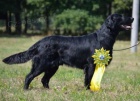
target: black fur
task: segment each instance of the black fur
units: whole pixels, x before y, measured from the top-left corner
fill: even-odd
[[[3,62],[7,63],[8,64],[22,63],[26,62],[31,59],[32,59],[33,63],[32,68],[30,72],[26,77],[25,82],[24,89],[28,89],[29,85],[34,78],[44,72],[45,73],[42,79],[42,83],[44,87],[49,88],[49,81],[50,79],[55,73],[58,70],[59,66],[64,64],[82,69],[84,69],[85,73],[85,85],[88,89],[89,88],[91,79],[94,72],[95,66],[93,63],[94,61],[92,57],[90,57],[94,54],[95,50],[95,49],[99,49],[103,47],[105,49],[110,51],[111,58],[112,56],[112,50],[117,36],[119,32],[129,28],[121,27],[121,25],[129,25],[133,22],[133,18],[129,17],[125,17],[121,15],[117,14],[111,14],[105,21],[99,30],[94,33],[92,33],[88,35],[72,37],[62,36],[52,36],[46,37],[36,43],[26,51],[16,54],[4,59]]]

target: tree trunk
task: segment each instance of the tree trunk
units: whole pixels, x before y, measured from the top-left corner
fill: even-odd
[[[25,25],[24,32],[26,35],[28,27],[28,22],[27,21],[28,19],[26,15],[25,18]]]
[[[112,12],[112,1],[111,1],[106,5],[107,7],[107,16],[111,14]]]
[[[46,30],[47,34],[49,30],[49,23],[50,25],[49,18],[49,14],[47,14],[46,17]]]
[[[6,21],[6,31],[9,35],[11,32],[11,12],[7,12],[6,16],[7,14]]]
[[[6,32],[8,33],[9,22],[9,18],[8,13],[7,11],[6,18]]]
[[[16,31],[17,34],[21,34],[21,22],[22,24],[21,20],[21,16],[20,18],[21,13],[20,12],[16,12],[15,15],[15,19],[16,23],[15,27]]]
[[[108,13],[109,16],[112,12],[112,2],[110,2],[109,5],[109,13],[108,11],[109,15]]]

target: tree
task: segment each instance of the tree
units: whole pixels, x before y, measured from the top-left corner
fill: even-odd
[[[132,1],[134,0],[114,0],[113,5],[113,9],[112,7],[113,11],[114,12],[125,14],[129,16],[131,16],[132,12]]]
[[[11,22],[11,14],[13,18],[13,14],[16,21],[16,32],[20,34],[22,30],[21,25],[22,24],[24,24],[24,33],[27,33],[27,29],[30,23],[29,20],[32,19],[36,20],[37,19],[40,17],[44,17],[45,20],[42,25],[45,23],[46,23],[46,31],[48,31],[51,29],[52,25],[53,27],[61,29],[64,29],[64,27],[66,24],[64,25],[63,25],[60,23],[62,19],[58,21],[58,19],[53,19],[52,22],[50,22],[52,18],[60,18],[61,17],[65,19],[70,19],[71,22],[70,14],[68,13],[74,14],[73,17],[75,17],[71,20],[75,20],[75,28],[72,28],[72,24],[67,22],[67,24],[72,32],[76,33],[78,32],[83,33],[85,33],[81,31],[90,31],[94,28],[97,28],[96,25],[99,26],[102,21],[102,19],[104,19],[113,12],[118,13],[124,13],[130,16],[132,7],[132,0],[2,0],[0,3],[0,12],[5,13],[3,14],[7,15],[6,19],[7,25],[6,29],[10,31],[10,27],[8,27],[9,22]],[[82,15],[83,11],[86,16],[87,13],[87,16],[82,17]],[[76,21],[75,18],[77,18],[77,15],[79,17],[79,21]],[[65,28],[65,32],[68,32],[68,30],[71,31],[67,28]],[[80,22],[80,21],[85,23],[84,24],[83,26]],[[79,30],[77,26],[81,27],[81,30],[79,27]],[[94,27],[92,27],[88,25],[92,25]],[[89,22],[91,23],[93,24],[89,24]],[[7,6],[4,5],[6,4]],[[85,20],[80,20],[83,19]],[[57,26],[60,25],[62,26]],[[81,14],[81,18],[80,16]]]
[[[21,34],[22,29],[21,31],[21,22],[22,24],[21,19],[21,15],[23,8],[23,6],[22,6],[25,0],[4,0],[0,2],[0,11],[6,14],[7,15],[6,20],[6,28],[7,32],[11,32],[11,14],[12,12],[15,16],[15,20],[16,24],[15,26],[16,32],[17,33]],[[6,7],[5,5],[6,3]]]
[[[21,18],[21,14],[23,9],[23,5],[25,1],[26,0],[14,0],[15,2],[14,1],[15,9],[14,11],[16,24],[15,28],[16,26],[15,30],[16,28],[16,33],[21,34],[22,32],[22,26],[21,28],[22,23]]]
[[[5,23],[6,27],[6,32],[11,33],[11,24],[10,26],[11,22],[10,24],[11,20],[11,12],[15,10],[14,9],[12,5],[11,5],[13,2],[9,0],[4,0],[0,2],[0,16],[1,16],[4,21],[5,19],[6,25]],[[6,3],[7,6],[5,6]]]
[[[49,10],[50,6],[50,1],[48,0],[28,0],[27,2],[27,6],[26,10],[27,8],[26,12],[27,10],[26,14],[27,12],[27,17],[29,17],[33,19],[38,18],[44,16],[46,16],[44,18],[46,21],[46,29],[49,29],[49,17],[51,10],[50,8]]]
[[[66,10],[60,14],[56,15],[53,20],[53,28],[58,30],[62,30],[65,31],[61,34],[77,35],[82,34],[87,34],[87,32],[90,32],[95,30],[95,28],[96,30],[98,26],[94,26],[97,25],[102,22],[102,17],[100,16],[93,16],[89,15],[89,12],[84,10],[79,10],[79,9],[77,10],[69,9],[67,10]],[[56,33],[59,34],[61,33]]]

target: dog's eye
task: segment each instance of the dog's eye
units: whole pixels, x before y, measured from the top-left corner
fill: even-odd
[[[113,17],[113,21],[119,21],[123,18],[120,17]]]

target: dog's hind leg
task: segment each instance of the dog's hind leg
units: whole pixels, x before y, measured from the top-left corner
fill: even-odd
[[[45,73],[41,81],[44,87],[45,88],[49,88],[49,82],[51,77],[55,74],[59,67],[60,66],[50,67],[52,66],[48,67],[47,68],[45,71]]]
[[[43,71],[38,69],[37,69],[33,71],[31,69],[31,71],[26,77],[24,87],[24,89],[28,89],[31,82],[36,76],[40,75]]]
[[[33,61],[32,69],[31,70],[29,74],[27,75],[25,80],[24,89],[28,89],[31,82],[35,77],[39,75],[43,72],[44,72],[44,65],[40,63],[42,61],[38,58],[35,58]]]

